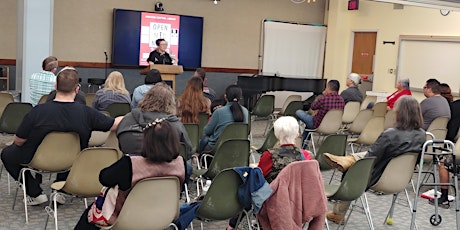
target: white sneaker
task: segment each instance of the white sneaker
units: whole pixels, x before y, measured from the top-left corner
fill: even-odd
[[[65,204],[66,203],[66,199],[65,196],[61,195],[63,194],[57,193],[56,195],[56,199],[57,203],[61,204]]]
[[[48,200],[48,198],[46,194],[42,194],[34,198],[29,196],[27,196],[26,201],[27,201],[27,205],[33,206],[43,204],[41,203],[46,203]]]

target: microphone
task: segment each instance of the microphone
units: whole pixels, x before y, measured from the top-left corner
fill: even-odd
[[[107,52],[108,51],[104,50],[104,53],[107,59],[108,54],[107,56]]]

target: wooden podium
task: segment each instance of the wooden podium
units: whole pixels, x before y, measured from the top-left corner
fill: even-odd
[[[156,64],[152,64],[154,65],[150,65],[150,69],[157,69],[161,74],[162,80],[166,82],[166,83],[171,82],[171,86],[174,91],[176,90],[175,79],[177,74],[179,74],[183,73],[183,67],[180,65],[170,65]]]

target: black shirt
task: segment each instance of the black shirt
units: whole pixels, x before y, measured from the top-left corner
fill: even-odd
[[[23,153],[29,154],[33,154],[47,134],[54,131],[63,132],[75,132],[79,134],[80,138],[80,145],[81,149],[88,147],[88,142],[91,135],[91,131],[109,131],[114,122],[114,119],[107,116],[90,107],[81,104],[76,102],[62,102],[52,101],[35,106],[24,118],[16,133],[17,137],[28,140],[21,147]]]
[[[169,54],[165,52],[165,53],[162,54],[160,53],[156,50],[155,50],[151,52],[147,60],[147,62],[152,62],[155,64],[163,64],[172,65],[172,59]]]

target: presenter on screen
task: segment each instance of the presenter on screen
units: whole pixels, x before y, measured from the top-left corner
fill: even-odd
[[[149,64],[149,65],[156,64],[161,64],[172,65],[175,61],[177,64],[177,60],[173,59],[166,51],[168,44],[165,40],[166,39],[157,39],[156,42],[157,48],[153,51],[150,54],[147,60]]]

